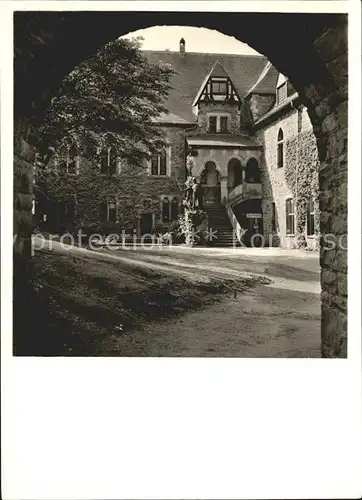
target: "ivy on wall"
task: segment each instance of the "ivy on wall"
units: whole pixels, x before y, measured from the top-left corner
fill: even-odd
[[[312,198],[315,208],[315,235],[317,236],[319,232],[319,222],[320,218],[319,207],[319,185],[318,174],[320,166],[316,141],[313,131],[312,130],[300,133],[286,142],[285,178],[288,186],[292,190],[294,201],[295,225],[295,244],[297,248],[302,248],[307,246],[306,237],[306,230],[308,201]]]

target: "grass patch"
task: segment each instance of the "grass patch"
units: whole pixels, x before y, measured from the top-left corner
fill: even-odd
[[[66,356],[102,355],[102,343],[110,336],[123,335],[147,322],[178,315],[190,310],[205,306],[226,293],[236,290],[243,292],[263,279],[258,278],[232,279],[211,279],[207,282],[195,282],[174,274],[168,274],[135,265],[128,265],[109,259],[103,255],[81,255],[63,254],[50,251],[40,251],[34,255],[32,276],[28,285],[30,289],[27,300],[14,304],[14,355]]]

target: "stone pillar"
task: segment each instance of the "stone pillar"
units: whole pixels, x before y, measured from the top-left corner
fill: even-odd
[[[226,204],[225,203],[224,199],[228,200],[228,187],[227,182],[228,184],[228,178],[227,176],[223,176],[220,180],[220,187],[221,193],[220,191],[221,199],[221,203],[224,204]]]
[[[242,171],[242,183],[246,182],[245,181],[246,175],[246,170],[243,166]]]
[[[33,189],[33,174],[35,150],[29,139],[31,128],[26,119],[15,120],[14,127],[14,190],[13,225],[14,240],[13,245],[13,348],[14,354],[28,354],[27,348],[31,334],[37,328],[36,321],[36,314],[33,304],[33,292],[31,283],[32,273],[31,245],[32,223]]]
[[[14,236],[14,254],[30,258],[31,252],[32,214],[33,190],[33,175],[35,150],[28,140],[31,132],[31,128],[26,119],[24,119],[15,123],[14,130],[14,224],[13,228]]]

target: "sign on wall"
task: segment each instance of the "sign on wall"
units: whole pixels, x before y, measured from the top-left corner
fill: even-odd
[[[260,213],[247,213],[246,216],[246,218],[262,218],[262,214]]]

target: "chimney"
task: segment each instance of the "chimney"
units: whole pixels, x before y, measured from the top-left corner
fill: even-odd
[[[179,53],[180,57],[186,56],[185,55],[185,39],[183,38],[182,37],[179,43]]]

